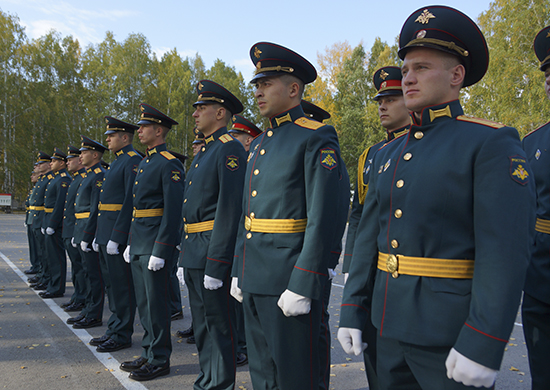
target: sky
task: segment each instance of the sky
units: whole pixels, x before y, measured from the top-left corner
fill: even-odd
[[[353,48],[362,43],[368,52],[377,37],[391,45],[397,37],[406,18],[416,10],[434,3],[415,0],[319,0],[315,1],[279,0],[270,2],[243,0],[224,1],[214,0],[200,1],[178,0],[96,0],[92,1],[44,0],[2,0],[0,11],[17,17],[28,38],[35,39],[55,29],[63,37],[71,35],[78,40],[83,48],[104,41],[107,31],[112,31],[117,42],[123,42],[131,33],[141,33],[146,37],[158,58],[168,51],[175,48],[182,57],[193,57],[198,53],[209,69],[217,58],[241,71],[245,79],[252,76],[254,68],[249,56],[250,49],[256,42],[267,41],[283,45],[297,52],[317,66],[317,55],[326,53],[326,48],[338,42],[347,41]],[[490,0],[457,0],[435,3],[454,7],[476,20],[481,13],[490,8]]]

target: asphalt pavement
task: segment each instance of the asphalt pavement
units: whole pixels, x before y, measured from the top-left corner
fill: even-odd
[[[68,317],[78,313],[66,313],[58,306],[69,300],[73,290],[70,281],[70,261],[68,267],[67,289],[64,298],[43,299],[26,284],[27,276],[22,272],[30,267],[27,238],[23,214],[8,214],[0,213],[0,388],[24,390],[45,389],[73,390],[84,389],[165,389],[170,388],[193,389],[193,383],[199,372],[198,354],[195,346],[175,337],[175,332],[190,327],[191,319],[186,287],[181,290],[183,303],[184,319],[172,322],[173,347],[170,375],[146,382],[136,382],[129,379],[127,373],[119,369],[120,363],[140,356],[143,330],[136,314],[132,347],[111,353],[99,353],[87,342],[93,337],[98,337],[104,334],[109,313],[106,301],[102,327],[87,329],[74,329],[65,322]],[[333,279],[332,295],[329,307],[332,341],[331,390],[368,390],[362,358],[345,355],[336,338],[343,287],[343,277],[338,266],[338,275]],[[526,349],[521,324],[521,317],[518,315],[497,380],[495,389],[528,390],[531,385]],[[237,368],[236,389],[252,390],[248,365]]]

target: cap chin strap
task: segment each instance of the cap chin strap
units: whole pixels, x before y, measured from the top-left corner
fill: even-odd
[[[444,47],[453,51],[455,51],[460,55],[464,57],[468,57],[470,52],[458,46],[454,42],[450,42],[432,38],[418,38],[410,41],[405,47],[407,47],[419,44],[433,44]]]

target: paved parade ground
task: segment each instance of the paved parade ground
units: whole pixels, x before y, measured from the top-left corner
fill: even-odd
[[[192,389],[194,380],[199,372],[198,358],[196,347],[174,336],[170,375],[147,382],[136,382],[128,379],[128,374],[118,368],[121,362],[138,358],[141,352],[140,342],[143,334],[137,314],[132,347],[112,353],[99,353],[87,343],[91,338],[103,335],[110,312],[106,303],[102,327],[87,329],[74,329],[65,323],[67,318],[78,313],[65,313],[58,305],[69,300],[72,293],[72,284],[68,282],[65,297],[53,299],[42,299],[26,282],[28,277],[22,272],[30,267],[24,214],[8,214],[0,213],[0,388],[11,389],[179,389]],[[348,356],[342,350],[336,338],[340,304],[343,290],[343,275],[339,272],[333,282],[331,302],[329,306],[332,340],[332,365],[330,389],[343,390],[368,390],[362,358]],[[496,389],[530,389],[531,382],[529,373],[526,349],[521,326],[521,317],[518,315],[497,380]],[[184,308],[184,319],[172,322],[171,333],[188,328],[191,322],[191,316],[188,304],[187,290],[184,286],[181,291]],[[252,390],[248,366],[238,367],[236,388]],[[68,271],[70,275],[70,261]]]

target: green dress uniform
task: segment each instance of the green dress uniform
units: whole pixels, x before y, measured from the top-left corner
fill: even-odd
[[[31,265],[28,274],[35,274],[39,272],[41,267],[38,256],[36,246],[36,239],[33,232],[32,227],[34,213],[30,206],[35,204],[35,200],[37,188],[37,183],[35,183],[28,196],[26,202],[26,212],[25,223],[27,230],[27,235],[29,247],[29,258]]]
[[[205,137],[205,144],[192,162],[187,175],[183,213],[184,232],[182,239],[182,253],[180,264],[185,269],[185,278],[188,288],[195,340],[199,352],[200,372],[194,384],[194,389],[233,389],[235,385],[237,345],[235,313],[235,300],[230,296],[231,274],[236,238],[241,211],[241,203],[246,163],[246,153],[241,143],[229,134],[226,127],[221,127],[212,134]],[[208,80],[201,80],[197,85],[198,98],[194,106],[222,101],[225,108],[233,114],[240,112],[243,108],[239,100],[222,86]],[[214,290],[204,288],[205,275],[224,281],[222,287]]]
[[[523,138],[523,147],[532,170],[536,188],[537,200],[536,211],[535,240],[525,281],[522,311],[523,329],[528,350],[530,371],[532,380],[532,389],[541,390],[550,388],[550,373],[547,362],[550,357],[550,178],[549,174],[550,160],[550,121]],[[535,52],[541,64],[540,70],[546,71],[550,63],[550,25],[541,30],[537,35],[534,42]]]
[[[108,323],[106,335],[118,344],[123,345],[131,343],[136,306],[133,278],[130,265],[124,261],[123,254],[128,241],[133,208],[132,201],[132,190],[137,170],[141,157],[130,144],[115,152],[115,159],[105,173],[103,185],[99,195],[97,230],[95,238],[99,247],[100,261],[111,313]],[[105,119],[107,123],[107,130],[105,134],[111,134],[120,131],[132,134],[139,127],[107,116]],[[119,243],[118,254],[107,254],[107,246],[109,241]]]

